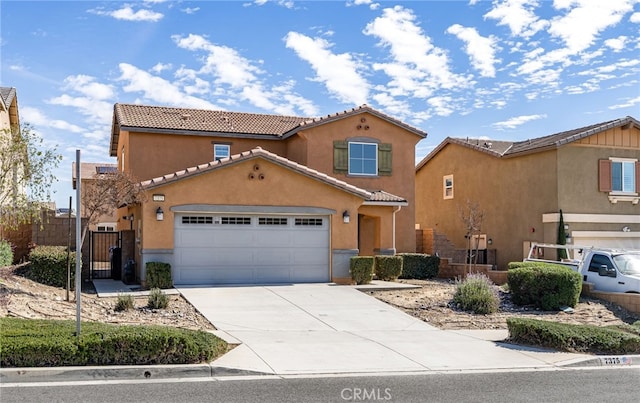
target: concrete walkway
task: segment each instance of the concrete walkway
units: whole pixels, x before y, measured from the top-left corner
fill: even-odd
[[[480,370],[503,369],[526,369],[552,367],[589,359],[593,356],[555,352],[539,349],[525,348],[490,340],[503,340],[507,335],[506,331],[442,331],[352,287],[329,284],[296,284],[290,285],[220,287],[180,287],[179,292],[218,329],[217,334],[229,342],[242,344],[213,363],[213,366],[279,375],[306,374]]]

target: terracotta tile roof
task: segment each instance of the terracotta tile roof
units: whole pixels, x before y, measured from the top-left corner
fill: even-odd
[[[388,203],[404,205],[408,204],[407,200],[403,198],[381,190],[371,191],[371,197],[364,204],[384,204]]]
[[[114,114],[120,126],[129,128],[150,129],[164,129],[172,131],[209,132],[236,134],[246,134],[276,136],[277,137],[297,126],[302,122],[311,118],[248,113],[209,110],[123,104],[114,104]]]
[[[120,129],[123,128],[130,131],[146,131],[162,133],[183,134],[217,134],[234,137],[272,137],[278,139],[288,138],[301,130],[335,121],[350,116],[366,112],[370,113],[401,127],[423,138],[426,137],[427,133],[365,105],[331,115],[317,118],[235,112],[155,106],[151,106],[127,104],[115,104],[112,127],[110,155],[115,157],[117,153],[116,147]]]
[[[177,181],[181,179],[205,173],[223,167],[260,157],[270,161],[276,164],[295,171],[301,174],[328,184],[342,190],[353,194],[367,200],[372,197],[372,193],[325,174],[302,165],[257,147],[258,148],[215,161],[192,167],[166,175],[141,182],[142,188],[151,189]]]
[[[80,175],[82,179],[92,179],[96,177],[102,173],[107,173],[104,171],[117,170],[117,164],[111,163],[80,163]],[[76,163],[72,161],[72,184],[74,190],[76,186]]]
[[[640,128],[640,122],[631,116],[623,118],[599,123],[567,131],[561,132],[546,136],[516,142],[457,138],[448,137],[441,143],[416,166],[417,171],[423,166],[441,150],[448,144],[453,143],[460,145],[498,157],[510,157],[525,153],[534,153],[556,148],[606,130],[627,125],[632,125]]]

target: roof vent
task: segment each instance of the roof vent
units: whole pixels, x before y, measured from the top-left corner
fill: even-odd
[[[490,149],[492,147],[492,143],[490,142],[485,142],[483,146],[486,148]]]
[[[189,114],[182,114],[181,117],[183,120],[186,120],[190,118],[192,116]]]

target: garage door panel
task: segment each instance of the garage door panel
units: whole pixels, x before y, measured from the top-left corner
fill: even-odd
[[[299,282],[320,282],[329,281],[329,229],[327,217],[311,217],[275,216],[271,217],[238,215],[223,224],[224,218],[204,214],[197,216],[191,215],[182,219],[178,214],[175,230],[174,271],[176,284],[211,284]]]

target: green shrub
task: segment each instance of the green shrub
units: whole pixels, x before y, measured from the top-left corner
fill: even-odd
[[[462,310],[471,311],[477,314],[489,314],[497,312],[500,304],[500,299],[496,287],[486,275],[478,273],[468,275],[462,282],[457,284],[456,290],[453,298],[453,302],[459,305]]]
[[[0,267],[10,266],[13,262],[13,250],[12,246],[8,241],[4,240],[0,240]]]
[[[350,276],[358,285],[370,283],[373,277],[374,267],[374,256],[355,256],[350,258]]]
[[[563,306],[575,307],[578,301],[582,287],[582,275],[562,265],[530,262],[532,264],[520,265],[510,265],[510,269],[507,274],[507,279],[513,302],[518,305],[533,305],[544,310],[556,310]]]
[[[435,278],[439,271],[440,260],[438,256],[433,256],[426,254],[408,253],[397,254],[403,258],[402,274],[401,274],[400,278],[405,279],[421,279],[419,280]]]
[[[402,274],[403,266],[402,267],[403,261],[402,257],[398,256],[381,255],[377,255],[374,259],[375,260],[374,267],[374,271],[377,279],[385,281],[395,281]]]
[[[63,366],[110,365],[190,364],[210,362],[227,351],[227,344],[222,340],[207,332],[159,326],[120,326],[94,322],[83,322],[81,326],[81,336],[78,340],[75,336],[76,321],[62,321],[7,318],[0,318],[0,367],[40,367]]]
[[[173,287],[171,272],[171,268],[170,264],[161,262],[147,262],[145,266],[146,268],[147,287],[151,289],[156,288],[165,289]]]
[[[69,256],[71,267],[71,282],[70,280],[71,289],[74,289],[75,275],[76,253],[67,253],[67,248],[63,246],[36,246],[29,254],[30,265],[29,278],[40,283],[57,287],[66,288],[67,280],[67,256]]]
[[[134,308],[134,300],[132,295],[130,294],[120,294],[117,298],[116,304],[114,308],[114,310],[119,312],[121,311],[125,311],[130,310]]]
[[[159,288],[155,288],[151,290],[151,291],[148,297],[148,307],[152,309],[164,309],[168,307],[169,303],[169,297],[166,293],[165,295]]]
[[[640,354],[640,335],[633,333],[633,326],[621,327],[602,327],[587,325],[577,325],[522,318],[508,318],[507,323],[510,341],[523,344],[546,347],[563,351],[582,353],[609,354]]]

